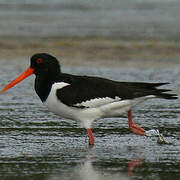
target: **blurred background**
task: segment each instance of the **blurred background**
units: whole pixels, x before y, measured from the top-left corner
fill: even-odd
[[[29,64],[29,57],[36,53],[46,52],[56,56],[61,62],[63,72],[84,75],[99,76],[119,81],[170,82],[170,84],[163,87],[173,89],[175,93],[180,94],[180,65],[179,61],[180,55],[180,0],[0,0],[0,86],[3,87],[14,78],[25,70]],[[34,76],[28,78],[6,93],[0,93],[0,180],[7,180],[17,179],[30,180],[34,179],[43,180],[104,180],[108,179],[117,180],[149,179],[162,180],[180,180],[180,100],[168,101],[160,99],[146,101],[133,109],[134,121],[140,126],[146,129],[158,129],[170,144],[159,145],[156,137],[145,137],[134,135],[129,129],[128,125],[127,114],[123,114],[121,118],[110,118],[94,122],[93,127],[96,142],[93,148],[88,148],[88,137],[85,129],[80,127],[78,123],[57,116],[49,112],[36,95],[33,88]]]
[[[37,52],[49,52],[59,57],[64,65],[78,65],[107,66],[133,66],[142,68],[151,66],[160,67],[169,66],[173,63],[177,64],[177,60],[180,54],[180,47],[179,43],[180,37],[180,10],[180,0],[11,0],[13,1],[0,0],[0,51],[1,57],[7,57],[11,59],[19,57],[28,57]]]

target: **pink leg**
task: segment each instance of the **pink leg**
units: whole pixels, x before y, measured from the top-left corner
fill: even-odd
[[[89,145],[94,145],[94,140],[95,142],[94,137],[94,136],[91,129],[89,127],[87,130],[89,138]]]
[[[144,129],[140,127],[135,124],[134,123],[132,117],[132,113],[130,109],[128,112],[129,127],[133,133],[144,136],[146,136],[145,131]]]

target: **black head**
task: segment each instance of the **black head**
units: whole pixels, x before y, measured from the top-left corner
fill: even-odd
[[[48,76],[48,78],[53,78],[57,77],[61,73],[60,68],[60,66],[58,60],[54,57],[48,54],[44,53],[38,53],[40,54],[36,54],[31,57],[31,63],[30,67],[25,70],[22,74],[12,81],[1,90],[0,92],[3,92],[7,90],[23,80],[29,76],[33,74],[37,75],[39,77],[35,79],[44,78],[45,80]]]
[[[53,56],[49,54],[45,53],[37,53],[39,54],[35,54],[30,58],[31,62],[30,67],[34,69],[34,74],[36,75],[47,74],[51,75],[49,74],[59,74],[61,72],[60,69],[60,65],[57,59]]]

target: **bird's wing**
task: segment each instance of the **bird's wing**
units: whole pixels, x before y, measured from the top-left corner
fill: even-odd
[[[101,78],[90,77],[84,76],[70,76],[69,79],[63,78],[68,85],[62,88],[57,89],[57,93],[56,94],[59,100],[63,103],[69,106],[77,107],[81,108],[90,107],[95,107],[103,105],[109,103],[117,101],[119,101],[121,98],[118,96],[117,91],[115,88],[116,86],[112,81]]]
[[[81,108],[90,107],[95,107],[122,100],[131,99],[146,96],[152,95],[167,99],[172,98],[174,98],[174,95],[163,93],[169,90],[163,89],[156,89],[156,87],[166,84],[167,83],[149,83],[119,82],[110,80],[102,78],[94,77],[82,76],[78,76],[64,75],[66,76],[62,79],[69,85],[67,85],[62,88],[57,89],[57,93],[56,94],[59,100],[63,103],[69,106],[77,107]]]

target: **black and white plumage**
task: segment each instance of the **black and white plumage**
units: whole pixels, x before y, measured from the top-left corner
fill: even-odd
[[[132,118],[131,112],[131,108],[137,104],[147,99],[154,98],[177,99],[177,95],[167,93],[168,89],[157,89],[157,87],[167,84],[168,83],[150,83],[120,82],[102,78],[98,77],[80,76],[62,73],[60,67],[58,60],[54,57],[48,54],[44,53],[39,53],[41,54],[36,54],[31,57],[31,64],[26,77],[33,73],[36,75],[35,82],[35,90],[38,95],[43,103],[47,106],[49,110],[61,116],[62,117],[79,121],[88,131],[90,139],[90,144],[94,144],[94,138],[92,134],[91,127],[93,121],[98,119],[112,117],[116,117],[120,116],[124,112],[128,111],[129,124],[130,128],[134,133],[142,135],[146,135],[144,130],[133,123]],[[11,83],[1,91],[4,91],[16,84],[16,80]],[[19,83],[21,79],[17,78]]]

